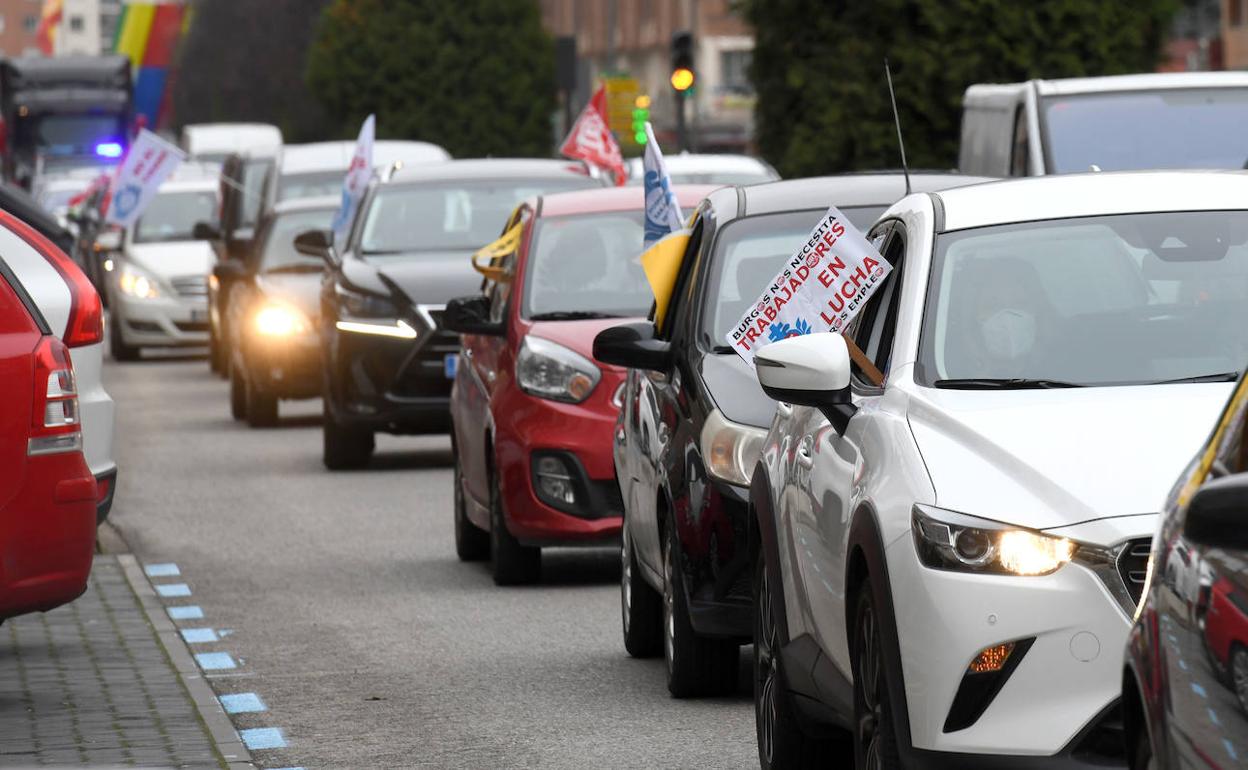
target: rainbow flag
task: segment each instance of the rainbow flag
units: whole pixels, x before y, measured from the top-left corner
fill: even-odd
[[[183,2],[127,2],[122,8],[114,41],[114,52],[128,56],[134,71],[134,95],[136,115],[144,115],[147,125],[154,130],[164,124],[169,108],[169,93],[172,82],[173,59],[177,43],[189,18],[189,10]]]

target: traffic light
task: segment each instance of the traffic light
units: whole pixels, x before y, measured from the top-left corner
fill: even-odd
[[[631,126],[635,143],[639,145],[645,145],[647,142],[647,135],[645,129],[645,124],[650,118],[650,107],[651,101],[648,95],[643,94],[637,96],[634,102],[634,108],[632,111],[632,122]]]
[[[694,84],[696,79],[694,71],[693,38],[690,32],[685,31],[676,33],[672,36],[671,45],[671,70],[670,82],[675,90],[682,93],[688,91]]]

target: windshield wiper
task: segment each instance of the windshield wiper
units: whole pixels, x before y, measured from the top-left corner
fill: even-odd
[[[1208,374],[1150,382],[1151,385],[1166,384],[1199,383],[1233,382],[1237,381],[1240,376],[1238,372],[1227,372],[1221,373]]]
[[[592,311],[554,311],[550,312],[534,314],[530,316],[530,320],[537,321],[578,320],[619,318],[624,317],[619,315]]]
[[[1082,384],[1046,379],[1010,378],[962,378],[937,380],[932,385],[937,388],[956,389],[999,389],[1003,390],[1026,389],[1049,389],[1086,387]]]

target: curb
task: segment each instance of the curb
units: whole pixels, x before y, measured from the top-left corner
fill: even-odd
[[[226,768],[256,768],[250,754],[188,650],[133,554],[124,553],[115,555],[132,590],[135,594],[169,659],[196,708],[197,712]]]

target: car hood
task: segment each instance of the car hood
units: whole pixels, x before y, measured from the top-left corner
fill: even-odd
[[[703,356],[701,363],[701,377],[712,399],[726,418],[735,423],[764,428],[770,426],[775,413],[776,403],[766,395],[760,386],[753,367],[735,354],[714,354]]]
[[[1160,512],[1170,488],[1208,436],[1234,385],[1216,383],[1044,390],[986,391],[915,389],[908,408],[909,424],[934,486],[937,507],[1034,529],[1051,529],[1111,517]],[[1141,533],[1151,532],[1151,517],[1140,517]]]
[[[206,275],[211,271],[216,259],[210,243],[206,241],[180,241],[174,242],[131,244],[127,247],[126,258],[144,271],[162,278],[191,275]]]
[[[595,362],[600,367],[605,370],[623,372],[624,368],[602,363],[593,358],[592,350],[594,338],[600,331],[618,325],[644,319],[607,318],[605,319],[592,319],[553,321],[537,321],[532,323],[528,333],[560,344]]]
[[[405,257],[385,257],[369,262],[355,259],[344,262],[343,271],[348,281],[370,291],[389,294],[397,294],[409,304],[444,305],[449,299],[479,292],[482,278],[471,266],[470,251],[449,251],[445,252],[421,252]]]
[[[319,302],[322,274],[311,272],[307,273],[268,273],[257,276],[256,284],[261,293],[268,298],[293,305],[310,317],[319,315]]]

